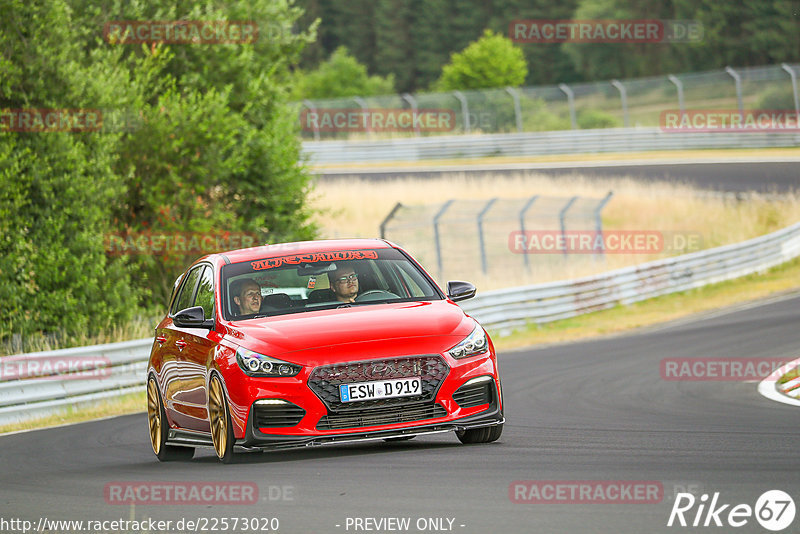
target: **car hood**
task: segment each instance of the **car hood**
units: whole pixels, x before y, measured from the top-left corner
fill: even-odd
[[[440,352],[448,349],[471,332],[476,324],[457,305],[448,301],[436,301],[378,304],[370,304],[345,308],[307,312],[231,323],[228,339],[234,343],[252,350],[274,356],[344,345],[360,345],[358,352],[371,349],[375,353],[376,346],[393,346],[397,349],[404,345],[419,343],[421,338],[440,338],[426,341],[428,351]]]

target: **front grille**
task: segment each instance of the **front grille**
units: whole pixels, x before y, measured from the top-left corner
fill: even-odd
[[[430,402],[434,400],[439,387],[449,372],[449,367],[440,355],[423,355],[330,365],[315,368],[310,375],[308,381],[309,388],[321,399],[331,413],[340,413],[359,412],[365,409],[375,409],[385,407],[405,406]],[[408,378],[406,377],[420,377],[422,382],[422,391],[420,395],[341,403],[338,385],[386,379]]]
[[[447,416],[447,410],[437,403],[422,406],[410,407],[393,407],[375,408],[340,414],[329,414],[321,418],[317,425],[317,430],[331,430],[364,427],[418,421]]]
[[[453,394],[453,398],[458,405],[463,408],[469,408],[491,403],[494,389],[492,380],[474,384],[463,385]]]
[[[266,428],[289,427],[297,425],[305,415],[305,410],[297,405],[286,402],[287,403],[265,405],[256,403],[253,407],[254,413],[254,423],[256,428]]]

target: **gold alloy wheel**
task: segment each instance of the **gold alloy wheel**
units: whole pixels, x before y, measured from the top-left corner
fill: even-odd
[[[209,396],[209,411],[210,423],[213,445],[217,455],[221,460],[224,456],[227,448],[228,432],[228,422],[225,407],[225,396],[219,379],[215,375],[211,380]]]
[[[156,455],[160,454],[162,433],[161,412],[157,387],[154,379],[150,378],[148,381],[147,392],[147,405],[149,429],[151,444]]]

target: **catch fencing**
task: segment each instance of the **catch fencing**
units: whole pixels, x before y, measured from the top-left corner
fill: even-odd
[[[477,319],[487,328],[501,333],[531,323],[545,323],[623,304],[628,304],[657,296],[686,290],[763,271],[800,256],[800,223],[775,232],[740,243],[633,266],[579,279],[489,291],[461,303],[462,308]],[[143,339],[134,341],[12,356],[0,358],[4,378],[0,381],[0,424],[7,424],[43,416],[132,392],[144,391],[147,361],[153,339]],[[49,376],[23,377],[7,379],[9,362],[27,362],[25,369],[31,369],[30,361],[38,361],[37,371],[46,367],[43,362],[76,358],[97,359],[97,377],[77,378],[56,372],[55,365]]]
[[[441,204],[427,205],[405,205],[398,203],[380,225],[381,237],[400,244],[405,248],[413,251],[415,258],[435,271],[439,280],[468,279],[476,272],[505,278],[522,269],[530,272],[532,265],[531,254],[513,254],[509,247],[509,237],[514,232],[525,234],[526,230],[548,231],[563,235],[570,230],[592,230],[598,233],[603,231],[601,213],[614,193],[610,192],[603,198],[593,198],[578,196],[565,197],[535,196],[517,199],[492,198],[487,200],[448,200]],[[551,260],[560,265],[561,257],[540,257],[538,263]]]
[[[798,79],[800,64],[737,68],[634,79],[546,86],[514,87],[482,90],[357,97],[298,102],[302,136],[306,140],[354,140],[413,137],[421,138],[445,135],[540,132],[563,130],[589,130],[607,128],[651,128],[660,126],[662,113],[669,110],[722,109],[745,111],[754,109],[785,110],[800,114]],[[334,123],[321,127],[318,121],[308,121],[309,116],[321,117],[334,116],[335,110],[348,110],[348,116],[359,115],[380,118],[382,123],[399,111],[424,113],[429,110],[448,119],[446,129],[439,123],[428,129],[418,123],[384,132],[369,127],[353,128],[350,122],[339,127]]]

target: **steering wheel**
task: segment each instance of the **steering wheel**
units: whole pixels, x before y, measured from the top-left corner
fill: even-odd
[[[389,291],[377,289],[364,292],[355,297],[354,302],[367,302],[380,300],[394,298],[399,298],[399,296]]]

